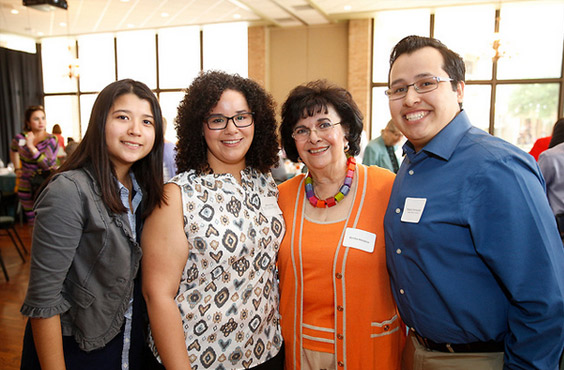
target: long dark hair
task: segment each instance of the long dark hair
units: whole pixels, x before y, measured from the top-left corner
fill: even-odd
[[[551,148],[563,142],[564,142],[564,118],[560,118],[555,124],[553,127],[552,136],[550,143],[548,148]]]
[[[143,192],[143,217],[147,216],[156,206],[160,205],[163,200],[163,140],[162,117],[160,106],[155,95],[144,83],[129,79],[125,79],[111,83],[100,92],[93,106],[87,130],[84,137],[76,149],[60,168],[57,173],[73,170],[87,166],[92,169],[93,175],[100,186],[103,202],[112,212],[119,213],[126,212],[119,195],[115,178],[116,174],[108,153],[105,133],[107,117],[110,110],[116,99],[122,95],[130,93],[135,94],[138,98],[148,101],[151,107],[154,119],[155,140],[151,151],[143,158],[135,162],[131,168]]]
[[[194,169],[198,173],[207,173],[212,172],[207,159],[207,146],[203,134],[204,119],[217,104],[225,90],[234,90],[243,94],[251,111],[254,112],[254,136],[250,147],[245,157],[246,165],[260,172],[265,173],[278,163],[278,142],[276,128],[275,103],[271,95],[266,92],[258,83],[248,78],[244,78],[236,74],[229,74],[219,71],[209,71],[200,74],[191,84],[178,108],[178,113],[175,124],[178,138],[176,161],[178,173]]]

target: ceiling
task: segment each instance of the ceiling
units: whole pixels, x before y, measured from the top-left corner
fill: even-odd
[[[280,27],[325,24],[353,18],[368,18],[375,12],[383,10],[394,10],[412,8],[422,8],[455,5],[513,2],[520,0],[67,0],[68,10],[53,7],[49,12],[23,5],[23,0],[0,0],[0,33],[7,33],[36,38],[56,36],[109,32],[138,29],[149,29],[188,25],[197,25],[238,21],[243,21]]]

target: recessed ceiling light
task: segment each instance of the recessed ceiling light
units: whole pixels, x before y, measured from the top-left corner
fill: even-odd
[[[350,5],[345,5],[344,8],[345,11],[350,11],[352,8],[352,6]]]
[[[68,26],[67,25],[65,22],[61,22],[60,24],[59,22],[59,26],[64,27]]]
[[[170,14],[166,12],[162,12],[161,15],[161,17],[168,17],[169,15]]]
[[[17,9],[12,9],[11,11],[11,15],[12,14],[16,15],[20,13],[19,12]]]
[[[39,36],[43,36],[44,34],[44,33],[40,31],[36,34]]]
[[[127,27],[130,28],[135,28],[135,25],[133,24],[127,24]]]
[[[129,0],[119,0],[122,2],[129,2]]]
[[[241,15],[237,13],[232,16],[236,19],[240,19],[241,17]]]

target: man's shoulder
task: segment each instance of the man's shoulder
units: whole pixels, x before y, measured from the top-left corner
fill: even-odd
[[[534,158],[530,155],[516,146],[499,137],[493,136],[478,128],[472,127],[467,133],[461,141],[457,150],[469,152],[476,161],[482,159],[501,160],[510,157],[517,157],[529,161],[529,160],[534,161]]]

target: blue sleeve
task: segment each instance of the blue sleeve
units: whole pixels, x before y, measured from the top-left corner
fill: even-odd
[[[504,369],[556,369],[564,344],[564,249],[558,233],[555,221],[544,191],[544,181],[534,160],[513,155],[486,162],[477,176],[472,176],[466,187],[468,220],[476,250],[501,286],[509,302],[508,315],[508,334],[505,339]]]

